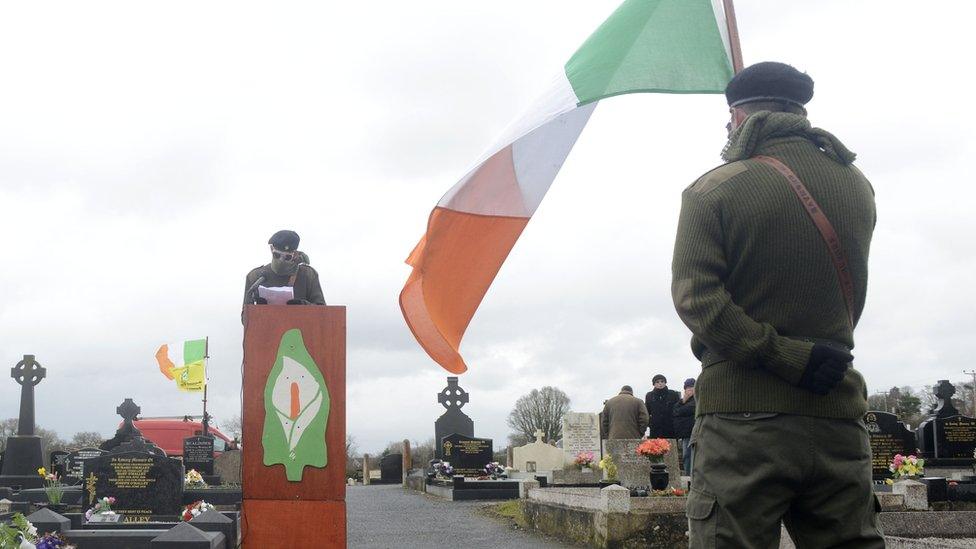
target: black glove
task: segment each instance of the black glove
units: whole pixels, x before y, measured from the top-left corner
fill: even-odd
[[[266,298],[260,297],[255,298],[255,303],[260,305],[264,305],[268,304],[268,302]]]
[[[291,299],[286,302],[287,305],[309,305],[312,304],[308,301],[304,299]]]
[[[841,382],[854,357],[849,352],[835,349],[823,344],[814,344],[807,364],[799,382],[798,386],[819,395],[826,395]]]

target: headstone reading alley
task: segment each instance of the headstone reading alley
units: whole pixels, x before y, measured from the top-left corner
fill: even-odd
[[[21,387],[20,410],[17,435],[6,438],[6,445],[0,478],[0,486],[19,486],[23,488],[31,488],[43,486],[43,482],[36,470],[44,465],[42,443],[40,437],[35,434],[35,421],[34,388],[46,375],[46,370],[35,359],[35,355],[24,355],[23,360],[19,361],[11,370],[11,376]]]
[[[473,421],[461,409],[469,400],[469,394],[458,385],[458,377],[447,377],[448,385],[438,395],[438,402],[447,409],[435,422],[435,439],[436,443],[435,456],[439,459],[446,460],[443,451],[443,439],[449,435],[458,434],[470,437],[474,436]]]
[[[214,437],[210,435],[199,435],[185,438],[183,444],[183,461],[187,470],[194,469],[200,474],[209,476],[214,474]]]
[[[973,464],[976,447],[976,419],[960,414],[950,401],[955,389],[948,380],[940,380],[934,391],[940,401],[933,417],[922,422],[917,429],[917,437],[919,449],[930,465],[956,465],[967,466]]]
[[[601,455],[599,415],[594,413],[576,412],[568,412],[562,418],[563,449],[566,463],[573,463],[578,453],[586,451],[593,452],[598,461]]]
[[[871,411],[866,414],[864,420],[869,435],[872,454],[872,474],[875,479],[890,478],[891,473],[888,467],[895,455],[899,454],[907,456],[917,452],[915,434],[900,421],[895,414],[885,412]]]
[[[85,461],[84,498],[83,506],[91,507],[97,498],[110,496],[117,499],[112,509],[123,515],[124,522],[147,522],[158,516],[170,520],[179,512],[182,501],[184,474],[183,464],[179,460],[167,457],[161,449],[137,435],[133,440],[120,444],[104,455]],[[131,399],[127,399],[117,410],[126,422],[130,422],[141,410]]]
[[[441,448],[444,460],[450,462],[454,470],[454,474],[469,477],[476,477],[485,475],[484,467],[493,460],[493,439],[470,437],[458,434],[453,434],[444,438],[441,444]]]

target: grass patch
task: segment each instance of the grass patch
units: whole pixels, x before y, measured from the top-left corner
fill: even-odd
[[[528,525],[524,515],[521,500],[509,500],[500,503],[490,504],[483,507],[483,511],[490,516],[506,521],[522,529],[526,529]]]

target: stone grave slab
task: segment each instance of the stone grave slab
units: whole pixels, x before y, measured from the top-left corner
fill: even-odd
[[[392,453],[381,458],[380,463],[381,480],[385,482],[394,482],[398,483],[402,482],[403,466],[403,455],[400,453]]]
[[[536,440],[528,444],[513,449],[513,467],[520,472],[545,473],[562,469],[565,463],[565,455],[563,450],[550,445],[542,441],[543,432],[538,429],[535,434]],[[599,453],[595,451],[594,455],[599,459]]]
[[[66,463],[68,452],[61,450],[50,451],[48,463],[49,463],[48,473],[54,473],[63,478],[67,476],[66,471]]]
[[[583,451],[592,451],[597,461],[600,459],[601,452],[600,435],[600,425],[599,414],[582,412],[569,412],[562,417],[562,446],[566,463],[573,463],[577,454]]]
[[[891,474],[888,467],[895,454],[908,455],[917,453],[915,434],[902,423],[895,414],[885,412],[871,411],[866,414],[864,419],[869,435],[872,453],[872,474],[875,479],[891,478]]]
[[[223,452],[214,459],[214,466],[215,474],[221,478],[223,482],[230,484],[241,484],[241,450],[228,450]]]
[[[147,450],[145,441],[138,439],[117,447],[107,454],[90,460],[86,464],[84,507],[90,507],[97,498],[109,496],[117,498],[113,510],[123,515],[123,522],[150,522],[155,517],[172,517],[180,511],[182,500],[184,476],[184,468],[179,460],[159,455]]]
[[[183,442],[183,461],[187,470],[194,469],[202,475],[214,475],[214,436],[209,436],[199,435],[185,438]]]
[[[630,488],[649,486],[650,482],[651,463],[648,458],[637,454],[636,447],[643,439],[610,439],[604,441],[606,453],[610,454],[613,458],[618,470],[618,479],[623,486]],[[667,467],[669,475],[669,485],[673,488],[681,488],[680,475],[680,468],[676,441],[669,438],[670,450],[665,456],[664,463]]]
[[[485,475],[484,467],[493,460],[493,439],[470,437],[458,434],[453,434],[444,438],[440,445],[444,455],[444,460],[450,462],[454,470],[454,474],[469,477],[476,477]]]

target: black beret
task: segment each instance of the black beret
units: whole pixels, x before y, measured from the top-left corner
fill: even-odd
[[[296,232],[289,230],[280,230],[272,235],[268,242],[271,245],[277,250],[286,251],[293,251],[298,248],[300,240],[299,236]]]
[[[760,62],[747,67],[734,76],[727,86],[725,92],[729,107],[733,107],[746,103],[758,101],[780,101],[802,106],[809,102],[813,96],[813,80],[806,74],[801,72],[789,65],[777,62]]]

